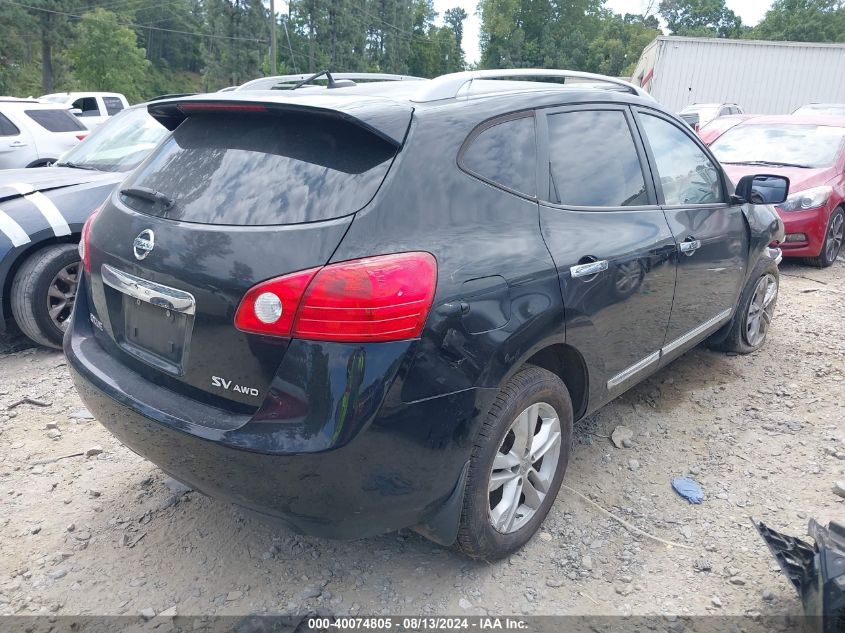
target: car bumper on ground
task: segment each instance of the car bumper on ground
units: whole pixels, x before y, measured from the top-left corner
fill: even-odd
[[[376,389],[377,406],[367,407],[359,398],[352,408],[369,413],[363,419],[349,418],[337,425],[341,412],[350,408],[350,399],[336,394],[352,392],[347,384],[304,395],[307,413],[289,421],[258,420],[264,407],[252,416],[229,416],[229,423],[220,423],[220,411],[153,384],[118,363],[93,336],[83,292],[64,345],[69,367],[80,396],[97,419],[127,447],[198,491],[284,523],[296,531],[332,538],[354,538],[375,535],[405,527],[417,527],[438,542],[451,543],[456,533],[462,495],[460,483],[479,421],[496,390],[471,389],[413,403],[401,403],[401,379],[386,371],[390,384],[367,380]],[[327,359],[331,367],[347,368],[345,358]],[[278,372],[283,374],[287,358],[292,355],[289,348]],[[320,415],[323,425],[314,425],[314,416]]]
[[[829,213],[827,207],[816,208],[803,211],[788,212],[777,210],[784,224],[785,234],[784,240],[779,245],[783,250],[784,257],[816,257],[822,252]]]

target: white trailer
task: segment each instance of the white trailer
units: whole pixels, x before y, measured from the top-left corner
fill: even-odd
[[[693,103],[737,103],[749,114],[786,114],[810,102],[845,103],[845,44],[764,41],[666,36],[659,36],[644,49],[632,78],[633,83],[644,88],[659,102],[676,112]]]

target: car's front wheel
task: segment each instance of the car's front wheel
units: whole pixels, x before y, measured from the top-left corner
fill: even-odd
[[[742,354],[748,354],[761,348],[765,342],[773,318],[779,290],[779,272],[776,262],[769,260],[760,260],[741,294],[735,315],[726,336],[721,333],[717,334],[718,338],[707,343],[711,349]]]
[[[500,391],[476,438],[471,457],[457,542],[457,548],[471,557],[492,560],[503,558],[522,547],[538,530],[556,497],[568,464],[573,432],[573,415],[570,397],[566,387],[559,377],[549,371],[533,366],[526,366],[514,375]]]
[[[830,216],[822,249],[818,257],[812,258],[807,262],[820,268],[825,268],[831,266],[836,260],[842,248],[843,242],[845,239],[845,211],[841,208],[837,208]]]
[[[12,286],[10,294],[12,313],[18,326],[25,335],[37,343],[48,347],[61,348],[63,335],[69,324],[77,289],[80,261],[76,244],[55,244],[32,253],[17,271]]]

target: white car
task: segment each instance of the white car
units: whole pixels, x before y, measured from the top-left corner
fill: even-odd
[[[696,103],[685,107],[679,114],[681,118],[685,120],[697,131],[718,117],[732,115],[739,115],[744,114],[743,109],[738,105],[734,103]]]
[[[67,92],[44,95],[39,100],[68,105],[88,128],[92,129],[106,121],[111,117],[129,106],[127,99],[123,94],[107,92]]]
[[[89,131],[71,112],[67,107],[38,101],[33,99],[19,99],[8,97],[0,97],[0,169],[44,166],[53,163],[64,153],[75,146],[88,135]]]

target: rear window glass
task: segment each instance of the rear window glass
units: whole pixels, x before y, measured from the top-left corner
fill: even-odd
[[[60,109],[34,109],[32,110],[24,110],[26,115],[41,126],[51,132],[68,132],[86,130],[88,129],[73,116],[68,110]]]
[[[359,210],[374,196],[388,170],[396,148],[388,142],[352,123],[334,118],[297,113],[288,113],[281,115],[252,115],[201,114],[188,117],[123,186],[123,190],[137,186],[162,193],[173,202],[169,207],[134,196],[121,195],[121,201],[138,211],[182,221],[210,224],[248,225],[269,225],[308,222],[340,217]]]
[[[536,147],[533,115],[506,121],[485,128],[467,146],[461,158],[461,165],[467,170],[483,178],[515,191],[532,196],[536,194]]]
[[[103,96],[103,101],[109,116],[113,115],[120,111],[124,109],[124,105],[120,98],[115,97]]]
[[[16,126],[6,117],[2,114],[0,114],[0,136],[17,136],[20,132]]]

